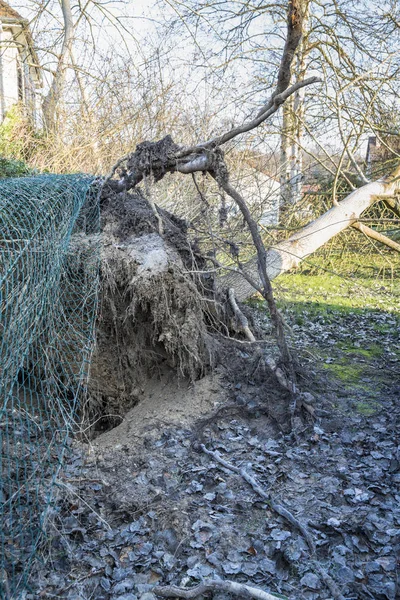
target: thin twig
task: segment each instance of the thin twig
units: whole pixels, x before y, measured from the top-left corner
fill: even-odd
[[[192,599],[211,591],[223,591],[245,598],[253,598],[256,600],[277,600],[277,596],[255,587],[227,580],[221,580],[213,579],[204,582],[192,588],[187,589],[174,586],[163,586],[157,587],[152,590],[156,595],[163,597],[172,597],[188,599]]]
[[[263,490],[259,484],[245,469],[237,467],[228,462],[222,457],[218,451],[212,451],[206,448],[205,444],[201,444],[201,449],[207,454],[213,457],[216,461],[227,469],[240,475],[243,479],[249,483],[256,493],[266,501],[269,507],[292,524],[297,529],[298,529],[305,539],[309,547],[312,554],[315,554],[315,544],[311,535],[307,528],[299,520],[295,518],[293,514],[281,505],[275,502],[267,492]]]
[[[342,595],[338,586],[330,576],[316,560],[316,549],[314,541],[311,534],[305,526],[288,510],[274,501],[271,497],[245,469],[234,466],[223,458],[218,451],[214,451],[208,450],[204,444],[200,444],[202,451],[211,456],[220,464],[225,468],[240,475],[244,480],[248,482],[257,494],[265,500],[268,506],[278,514],[284,518],[298,530],[304,538],[310,550],[311,555],[314,559],[313,564],[320,576],[331,592],[335,600],[345,600],[344,596]]]

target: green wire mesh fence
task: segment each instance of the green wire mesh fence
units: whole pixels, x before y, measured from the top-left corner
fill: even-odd
[[[98,193],[92,177],[78,175],[44,176],[0,180],[0,598],[6,600],[18,598],[28,583],[29,571],[46,523],[46,515],[52,501],[52,491],[68,445],[70,433],[79,416],[79,405],[84,393],[93,342],[99,283],[99,224]]]

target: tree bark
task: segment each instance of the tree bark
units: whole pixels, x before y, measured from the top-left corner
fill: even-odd
[[[282,110],[282,126],[280,144],[280,187],[281,205],[285,206],[291,202],[291,194],[290,183],[291,175],[290,162],[291,144],[290,140],[293,133],[293,96],[284,103]]]
[[[400,166],[390,179],[382,179],[368,184],[354,191],[336,206],[332,207],[330,210],[285,241],[268,250],[266,256],[267,273],[270,281],[281,274],[297,267],[301,261],[321,247],[333,237],[358,221],[362,213],[382,197],[393,197],[399,186],[399,181],[395,179],[400,176]],[[221,286],[228,288],[234,288],[236,297],[239,301],[243,301],[254,293],[254,289],[248,281],[238,272],[231,272],[220,279]],[[258,283],[259,279],[256,256],[243,265],[245,272]]]
[[[283,107],[281,142],[280,167],[281,201],[283,205],[295,205],[301,200],[302,180],[302,149],[303,121],[305,109],[305,88],[299,88],[285,103]],[[295,65],[292,76],[293,84],[305,79],[306,69],[306,58],[309,52],[307,40],[307,30],[309,18],[309,0],[302,0],[302,24],[303,34],[295,52]]]
[[[62,0],[61,3],[64,26],[64,33],[61,51],[58,57],[57,67],[49,90],[42,104],[44,120],[47,131],[54,131],[56,128],[56,112],[65,87],[66,65],[66,59],[71,53],[74,34],[74,30],[71,6],[70,0]]]
[[[353,223],[352,227],[368,237],[385,245],[398,252],[400,252],[400,244],[377,231],[371,228],[360,222],[355,222],[357,223]]]
[[[294,134],[291,144],[291,171],[290,175],[291,199],[292,204],[296,204],[301,200],[302,192],[302,182],[303,162],[302,151],[303,125],[305,110],[305,88],[296,90],[293,99],[293,120]],[[303,23],[303,28],[304,32],[297,51],[296,72],[296,82],[304,79],[306,71],[306,59],[309,52],[307,38],[308,38],[309,6],[308,0],[305,4],[305,11]]]

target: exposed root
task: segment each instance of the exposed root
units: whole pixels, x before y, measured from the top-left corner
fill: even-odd
[[[235,294],[233,288],[228,289],[228,295],[231,306],[234,312],[236,318],[241,329],[245,335],[249,342],[256,342],[256,339],[251,331],[249,327],[248,320],[239,308],[235,298]]]
[[[95,430],[102,432],[120,424],[122,418],[140,399],[147,380],[168,369],[173,370],[176,375],[193,381],[206,373],[214,364],[218,348],[218,330],[230,331],[224,322],[224,306],[208,288],[209,280],[202,280],[203,260],[187,239],[186,224],[172,215],[154,206],[139,193],[131,194],[121,193],[105,199],[103,206],[101,273],[101,307],[97,325],[97,342],[91,366],[89,386],[89,398],[85,405],[85,422],[82,429],[87,431],[88,424],[96,422]],[[90,242],[77,238],[75,246]],[[160,218],[163,224],[160,236]],[[116,415],[109,419],[104,415]]]

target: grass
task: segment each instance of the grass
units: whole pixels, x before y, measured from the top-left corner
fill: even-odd
[[[386,366],[400,361],[400,350],[398,346],[398,331],[400,327],[400,257],[394,255],[391,280],[373,275],[374,271],[360,266],[357,273],[353,272],[354,263],[363,261],[364,256],[354,256],[344,264],[338,256],[335,262],[330,258],[330,272],[316,267],[321,260],[317,259],[311,270],[306,264],[301,270],[280,276],[273,283],[277,303],[288,324],[292,329],[293,345],[318,360],[319,367],[335,382],[352,401],[353,410],[367,417],[379,410],[379,403],[384,387],[388,383]],[[388,260],[377,254],[377,271]],[[266,310],[264,303],[259,299],[253,299],[252,302]]]
[[[400,256],[395,253],[388,255],[379,253],[366,256],[348,252],[345,258],[337,253],[333,256],[314,255],[295,272],[284,274],[272,282],[278,304],[281,310],[287,309],[297,317],[297,324],[303,324],[304,318],[319,317],[329,320],[333,319],[338,312],[342,314],[360,314],[366,310],[379,311],[396,314],[400,305]],[[391,326],[384,323],[374,325],[378,329],[383,331]],[[253,298],[251,304],[262,305],[262,301]]]
[[[379,411],[380,407],[379,403],[372,401],[366,402],[368,401],[359,401],[361,402],[356,402],[354,406],[355,410],[360,414],[367,417],[375,414]]]
[[[281,306],[288,302],[297,305],[299,309],[306,308],[312,309],[317,313],[330,314],[332,305],[342,312],[362,311],[366,309],[391,311],[395,311],[400,303],[400,278],[395,280],[388,286],[383,285],[381,281],[375,279],[352,278],[326,273],[315,275],[309,275],[302,273],[295,273],[281,275],[274,285],[277,297]]]
[[[365,370],[363,366],[356,364],[344,364],[340,362],[335,363],[324,363],[324,368],[334,373],[335,377],[340,380],[344,383],[351,384],[358,384]]]
[[[369,343],[367,347],[357,347],[351,344],[351,343],[339,341],[337,344],[337,347],[346,352],[351,354],[368,359],[377,358],[382,356],[383,350],[381,346],[375,343]]]

